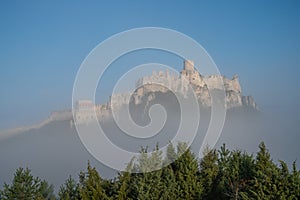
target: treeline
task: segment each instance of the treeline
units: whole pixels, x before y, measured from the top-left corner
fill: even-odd
[[[264,143],[259,144],[259,149],[256,155],[249,155],[248,153],[237,150],[230,151],[223,145],[219,150],[211,149],[207,149],[204,153],[204,157],[200,160],[190,151],[184,143],[180,143],[175,147],[171,144],[168,146],[166,155],[163,159],[162,152],[156,148],[151,154],[151,156],[147,156],[147,149],[142,149],[138,162],[131,161],[128,165],[127,172],[122,172],[113,180],[102,179],[97,170],[88,163],[87,170],[79,173],[79,182],[75,181],[71,176],[66,181],[60,188],[58,193],[55,197],[53,190],[53,186],[42,180],[31,175],[30,170],[19,168],[16,172],[11,185],[4,184],[0,199],[7,200],[14,199],[23,200],[39,199],[90,200],[120,199],[118,200],[137,199],[210,199],[214,200],[225,199],[264,199],[276,200],[283,199],[300,199],[300,171],[297,170],[295,161],[290,170],[285,162],[281,161],[276,165],[272,160],[270,154]],[[137,171],[145,172],[152,169],[157,169],[156,171],[145,173],[133,173]],[[171,162],[172,163],[158,170],[162,164]],[[182,156],[175,160],[178,155]]]

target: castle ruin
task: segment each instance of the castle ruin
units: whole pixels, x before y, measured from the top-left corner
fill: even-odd
[[[152,75],[143,77],[137,80],[136,85],[136,90],[132,97],[135,104],[140,104],[143,96],[149,93],[160,92],[164,93],[170,90],[172,91],[179,92],[184,95],[188,91],[188,86],[192,87],[197,97],[200,104],[205,107],[211,107],[211,100],[207,84],[210,83],[210,89],[222,89],[224,86],[226,97],[226,103],[227,109],[245,106],[251,107],[257,109],[256,103],[254,101],[253,97],[249,96],[243,96],[240,84],[237,75],[233,76],[233,78],[229,79],[224,76],[220,75],[203,76],[195,69],[193,60],[185,60],[183,64],[183,69],[179,75],[175,74],[170,74],[168,70],[164,71],[153,71]],[[90,114],[95,111],[98,118],[103,118],[111,116],[111,109],[119,109],[124,105],[129,103],[131,96],[128,92],[121,94],[113,94],[110,99],[106,104],[100,105],[94,104],[90,101],[85,100],[77,102],[75,110],[75,120],[78,122],[82,122],[93,119],[94,114]],[[223,80],[223,86],[220,86],[219,82],[220,78]]]

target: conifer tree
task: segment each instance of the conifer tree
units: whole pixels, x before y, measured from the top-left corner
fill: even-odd
[[[177,155],[181,155],[180,156],[174,163],[174,172],[176,179],[177,183],[178,195],[178,199],[191,199],[200,198],[200,196],[203,190],[202,186],[199,180],[198,171],[198,162],[195,156],[188,147],[186,143],[178,143],[177,148]]]
[[[229,162],[231,154],[231,153],[232,152],[227,149],[225,144],[223,144],[218,152],[218,157],[219,157],[217,162],[218,164],[218,169],[219,169],[217,177],[212,186],[210,198],[208,199],[228,199],[228,197],[226,194],[226,177],[228,173],[227,173],[230,167]]]
[[[161,199],[167,199],[171,200],[173,199],[177,199],[178,195],[178,188],[176,178],[171,165],[168,166],[163,168],[162,171],[162,178],[163,186],[161,195]]]
[[[300,199],[300,171],[298,171],[296,166],[296,162],[294,160],[292,167],[292,171],[290,175],[289,184],[291,199],[293,198],[296,199]]]
[[[59,199],[64,200],[77,200],[81,199],[80,197],[79,190],[79,186],[71,176],[66,180],[66,181],[63,186],[61,186],[58,194],[59,198]]]
[[[117,180],[116,189],[117,190],[116,195],[116,199],[121,200],[128,200],[132,199],[130,195],[134,194],[134,190],[133,192],[134,187],[132,187],[133,183],[133,179],[134,175],[130,174],[133,172],[133,165],[134,157],[129,163],[127,166],[126,170],[123,172],[119,173]]]
[[[172,143],[169,143],[168,147],[167,145],[166,156],[164,162],[165,163],[164,166],[167,165],[169,165],[170,164],[172,168],[173,166],[173,162],[176,160],[177,156],[175,149]]]
[[[240,151],[236,150],[236,151],[231,152],[228,162],[229,167],[227,169],[224,173],[225,175],[225,180],[224,184],[225,188],[224,193],[231,199],[237,200],[243,198],[241,197],[246,198],[249,196],[247,192],[248,191],[248,187],[251,182],[253,177],[254,177],[254,159],[249,155]]]
[[[204,152],[204,155],[200,162],[200,175],[199,173],[201,183],[202,183],[204,191],[203,192],[202,197],[205,199],[215,199],[216,195],[214,187],[215,187],[216,181],[218,175],[219,167],[217,163],[218,159],[218,155],[216,151],[208,148],[206,148]]]
[[[79,176],[79,184],[70,176],[60,188],[58,195],[59,199],[69,200],[108,199],[130,200],[139,199],[143,200],[158,199],[191,199],[238,200],[236,199],[247,200],[261,199],[273,200],[282,199],[293,200],[300,199],[300,174],[294,161],[291,169],[281,160],[277,166],[272,160],[270,154],[263,142],[259,146],[259,150],[255,158],[253,156],[239,150],[229,151],[225,145],[221,146],[220,150],[208,149],[204,152],[204,156],[199,163],[193,152],[192,153],[185,143],[178,143],[177,150],[170,144],[167,149],[166,156],[163,160],[162,154],[157,145],[153,152],[148,155],[147,148],[142,148],[140,155],[136,163],[134,157],[129,163],[126,171],[119,173],[118,177],[112,180],[106,180],[101,178],[96,169],[91,167],[89,162],[86,172],[81,172]],[[29,169],[18,168],[10,185],[4,184],[3,191],[0,191],[0,199],[7,200],[47,200],[55,199],[53,192],[53,187],[46,182],[32,176]],[[162,168],[162,163],[168,163],[174,159],[173,163]],[[181,155],[176,160],[177,155]]]
[[[54,200],[55,198],[54,192],[54,188],[53,185],[49,185],[47,181],[43,180],[40,185],[39,192],[40,193],[42,197],[41,199],[43,199]]]
[[[162,157],[162,153],[159,149],[157,144],[156,147],[149,157],[148,158],[147,149],[142,149],[138,165],[137,163],[136,168],[140,170],[138,171],[143,173],[138,175],[135,184],[137,186],[137,190],[136,190],[138,194],[137,199],[159,199],[161,195],[163,188],[163,183],[161,178],[162,172],[162,163],[163,165]]]
[[[276,195],[278,191],[277,192],[278,189],[276,185],[277,171],[276,165],[274,164],[272,160],[269,152],[266,147],[264,143],[262,141],[259,146],[259,151],[257,154],[255,164],[255,172],[254,185],[251,191],[252,195],[257,199],[276,199]]]
[[[96,169],[91,167],[90,163],[88,163],[87,172],[81,172],[80,175],[80,181],[79,190],[80,196],[83,200],[98,199],[104,200],[109,199],[104,190],[102,187],[102,179],[98,173]]]
[[[53,193],[53,186],[48,184],[46,181],[41,181],[38,177],[34,177],[31,175],[31,171],[27,168],[25,170],[22,168],[18,168],[16,171],[11,185],[9,185],[5,183],[3,191],[1,193],[1,199],[6,200],[16,199],[17,200],[28,200],[26,199],[38,200],[55,199],[55,197]]]

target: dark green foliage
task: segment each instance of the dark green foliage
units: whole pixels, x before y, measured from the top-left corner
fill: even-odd
[[[162,173],[163,186],[161,195],[161,199],[176,199],[178,196],[179,189],[178,188],[175,175],[173,170],[172,170],[171,166],[170,166],[163,168]]]
[[[228,168],[223,172],[224,176],[224,186],[225,186],[223,191],[225,195],[226,195],[231,199],[240,199],[247,198],[248,196],[248,189],[250,188],[253,176],[254,176],[254,161],[253,157],[239,151],[232,151],[228,160]]]
[[[42,181],[38,178],[32,176],[30,171],[31,170],[27,169],[20,168],[16,170],[11,186],[5,183],[3,191],[1,193],[1,199],[6,200],[25,200],[29,199],[36,200],[55,199],[54,195],[53,194],[53,185],[49,186],[47,182],[46,181]]]
[[[177,154],[176,154],[174,146],[173,147],[172,143],[170,143],[167,148],[166,157],[164,162],[166,163],[164,164],[171,164],[176,160],[177,156]]]
[[[54,189],[53,185],[49,185],[47,181],[45,181],[45,180],[41,182],[39,189],[39,193],[41,194],[42,198],[39,199],[44,199],[53,200],[55,199],[54,190]]]
[[[178,193],[178,199],[195,199],[199,198],[201,193],[203,189],[199,179],[198,172],[199,172],[198,165],[198,160],[197,160],[195,155],[188,149],[186,144],[184,143],[179,143],[177,147],[177,152],[180,156],[179,157],[174,163],[174,173],[176,178]]]
[[[299,192],[299,177],[300,179],[299,173],[296,169],[295,162],[293,165],[293,171],[294,172],[290,173],[288,167],[285,162],[279,161],[280,165],[278,166],[274,164],[268,151],[264,143],[259,144],[259,151],[256,156],[254,180],[252,188],[250,189],[253,199],[300,199]]]
[[[98,173],[96,169],[91,167],[90,164],[91,163],[88,163],[87,172],[81,172],[80,175],[80,181],[79,190],[80,196],[82,200],[98,199],[105,200],[110,198],[106,195],[104,188],[103,190],[103,188],[104,182]]]
[[[61,186],[58,194],[58,198],[64,200],[98,200],[106,199],[131,200],[138,199],[142,200],[153,199],[177,199],[238,200],[252,200],[257,199],[268,200],[295,200],[300,199],[300,171],[297,170],[295,161],[290,169],[285,162],[281,161],[276,165],[272,160],[270,154],[263,142],[259,146],[259,150],[255,156],[246,153],[238,150],[229,151],[224,144],[219,151],[207,148],[204,153],[204,157],[199,161],[195,155],[188,149],[186,143],[178,143],[176,150],[171,143],[167,148],[165,159],[157,145],[155,149],[149,153],[147,148],[142,148],[138,158],[133,158],[129,163],[125,172],[120,172],[118,176],[112,180],[108,180],[102,179],[95,168],[88,163],[87,172],[80,172],[78,183],[71,176],[66,180],[65,184]],[[0,199],[17,200],[22,199],[26,200],[55,199],[53,192],[53,187],[49,186],[47,182],[34,177],[30,174],[30,170],[21,168],[16,171],[13,181],[11,185],[5,184],[0,194]]]
[[[297,171],[296,166],[296,162],[294,162],[292,167],[292,171],[290,175],[289,176],[289,182],[288,184],[291,197],[293,197],[295,199],[300,199],[300,171]]]
[[[217,191],[215,183],[217,182],[217,180],[219,173],[219,167],[217,162],[218,160],[218,155],[216,151],[217,150],[211,150],[207,148],[204,153],[204,157],[203,158],[200,162],[200,168],[199,177],[201,182],[203,186],[204,191],[202,195],[203,199],[215,199],[216,191]]]
[[[135,196],[135,192],[133,187],[134,174],[132,174],[133,162],[134,159],[132,159],[129,163],[127,167],[125,172],[123,172],[119,173],[117,180],[116,180],[114,185],[115,193],[115,199],[121,200],[132,199],[131,196]]]
[[[70,176],[66,181],[65,184],[61,186],[58,194],[59,198],[59,199],[66,200],[76,200],[80,199],[79,188],[79,184],[76,183],[74,179]]]
[[[141,199],[159,199],[163,190],[162,169],[161,171],[162,163],[162,152],[158,150],[158,146],[156,146],[156,147],[149,157],[147,149],[142,149],[140,156],[138,160],[138,163],[135,164],[133,168],[134,171],[143,172],[147,172],[145,173],[135,174],[133,184],[136,197],[132,196],[133,200],[134,198]]]

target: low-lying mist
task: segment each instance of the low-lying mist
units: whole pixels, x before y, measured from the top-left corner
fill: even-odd
[[[92,157],[82,144],[74,126],[70,126],[70,121],[55,121],[46,125],[39,129],[35,129],[21,133],[11,137],[0,140],[0,184],[3,185],[3,182],[10,182],[15,169],[19,167],[27,167],[31,169],[34,175],[38,176],[47,180],[55,185],[61,185],[71,175],[77,179],[79,171],[84,170],[88,161],[99,170],[102,177],[107,178],[113,178],[118,172],[102,164]],[[280,113],[263,112],[245,108],[228,110],[222,133],[215,147],[218,148],[224,143],[231,149],[239,149],[255,154],[258,149],[258,145],[261,141],[265,142],[270,151],[274,161],[280,159],[285,161],[290,165],[295,160],[300,159],[299,135],[300,122],[298,123],[296,115],[289,112],[280,111]],[[180,121],[180,109],[175,109],[171,105],[168,109],[166,102],[161,101],[167,112],[167,118],[164,128],[156,135],[146,140],[132,137],[125,134],[118,127],[114,121],[108,119],[100,121],[103,129],[109,139],[118,146],[129,151],[139,152],[140,148],[148,146],[151,151],[157,143],[160,147],[168,144],[177,131]],[[201,109],[200,116],[201,116],[198,133],[191,146],[192,150],[198,153],[208,126],[209,121],[211,116],[209,110]],[[136,111],[131,112],[132,119],[139,125],[146,125],[150,119],[148,115],[140,114],[145,112],[142,112],[137,107]],[[185,132],[189,132],[188,127],[185,127]],[[152,101],[153,106],[159,102]],[[299,161],[296,165],[300,166]],[[110,152],[104,152],[109,155]],[[195,120],[191,118],[187,120]]]

